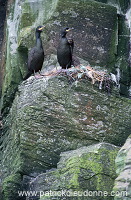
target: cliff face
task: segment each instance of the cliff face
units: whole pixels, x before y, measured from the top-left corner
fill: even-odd
[[[52,0],[42,1],[24,1],[16,0],[8,5],[8,11],[6,33],[6,55],[5,76],[3,84],[1,103],[3,118],[3,129],[1,135],[1,143],[0,166],[1,164],[0,179],[2,184],[1,195],[3,195],[3,200],[16,200],[27,198],[19,195],[18,191],[27,190],[39,190],[43,188],[43,193],[47,190],[61,191],[63,189],[75,191],[82,191],[86,190],[88,185],[90,190],[97,190],[108,191],[108,197],[102,197],[101,199],[113,199],[114,197],[109,195],[113,188],[114,181],[117,176],[115,165],[115,160],[119,147],[123,145],[130,133],[130,124],[131,104],[130,100],[119,96],[119,88],[114,87],[110,95],[103,90],[98,90],[97,84],[92,86],[90,80],[78,78],[79,80],[70,79],[72,71],[68,71],[66,75],[55,74],[55,76],[45,77],[38,79],[31,77],[25,81],[21,81],[27,71],[27,51],[35,44],[34,32],[37,25],[44,24],[46,28],[42,34],[42,39],[46,55],[42,72],[47,74],[51,67],[59,69],[56,57],[56,49],[58,44],[60,28],[64,26],[74,27],[72,33],[67,37],[73,37],[75,42],[74,53],[74,57],[76,65],[80,62],[83,68],[89,64],[99,71],[103,71],[109,75],[109,71],[113,73],[117,72],[116,77],[119,83],[119,70],[126,66],[124,73],[129,77],[127,61],[127,51],[123,50],[123,46],[127,48],[127,40],[124,35],[127,29],[124,29],[124,13],[128,5],[127,1],[79,1]],[[41,195],[41,199],[46,199],[46,197]],[[54,199],[50,195],[47,199]],[[37,198],[28,196],[28,199]],[[123,35],[120,40],[119,34]]]
[[[129,117],[131,112],[131,102],[127,99],[115,97],[113,94],[109,97],[107,93],[97,91],[97,87],[93,89],[90,82],[86,80],[75,83],[70,85],[65,77],[57,77],[57,76],[48,80],[46,78],[36,79],[29,78],[20,85],[11,109],[5,123],[2,147],[2,164],[3,168],[6,172],[6,179],[4,174],[3,191],[6,199],[8,199],[8,195],[12,200],[16,195],[19,200],[17,191],[25,190],[22,188],[22,181],[26,176],[30,182],[30,179],[45,171],[56,167],[60,157],[60,153],[63,152],[76,149],[83,146],[87,146],[100,143],[98,142],[106,142],[120,146],[122,145],[130,133],[130,121]],[[111,191],[115,177],[115,167],[112,167],[112,169],[114,176],[105,174],[110,177],[109,186],[106,182],[106,178],[100,176],[98,179],[104,186],[105,191],[110,187],[110,191]],[[111,145],[112,152],[108,161],[103,162],[107,164],[107,168],[111,166],[107,162],[111,159],[115,166],[115,157],[118,149],[116,146],[113,152],[113,145]],[[100,165],[95,172],[93,177],[91,176],[88,181],[95,182],[99,173],[101,174],[105,172],[96,172],[101,169]],[[96,159],[104,159],[103,157],[106,153],[106,143],[103,147],[103,153],[100,153]],[[71,178],[72,185],[71,183],[70,189],[74,189],[75,181],[80,181]],[[10,182],[14,188],[16,188],[12,194],[9,188]],[[83,180],[83,188],[86,187],[87,182]],[[72,167],[72,168],[76,167],[77,161]],[[95,162],[91,166],[95,168]],[[80,190],[80,186],[75,189]],[[78,176],[77,175],[74,171],[74,176]],[[93,186],[93,187],[95,191],[95,184]],[[54,186],[50,187],[55,189]]]
[[[107,68],[114,66],[115,60],[117,33],[117,13],[116,8],[111,6],[91,1],[92,2],[79,2],[76,4],[72,1],[60,1],[56,0],[52,1],[41,1],[36,5],[35,0],[33,3],[29,1],[23,2],[17,0],[16,3],[11,5],[11,9],[15,11],[13,15],[9,15],[7,22],[7,54],[6,63],[5,80],[3,85],[2,96],[2,110],[6,109],[9,105],[11,101],[9,100],[14,98],[14,94],[20,81],[25,74],[26,69],[27,55],[27,50],[31,48],[34,44],[34,31],[37,25],[42,24],[46,26],[45,30],[43,34],[43,41],[45,49],[47,55],[50,55],[51,53],[56,54],[56,48],[58,44],[60,30],[64,26],[74,27],[73,36],[75,43],[74,54],[88,61],[91,65],[107,66]]]
[[[121,200],[123,198],[124,200],[129,199],[130,199],[131,195],[131,166],[130,162],[131,158],[131,134],[127,139],[125,143],[121,149],[120,149],[116,158],[116,168],[117,176],[118,176],[115,181],[114,188],[114,192],[119,191],[119,192],[121,195],[115,196],[114,200]],[[124,194],[125,192],[125,197],[122,197],[122,194]]]
[[[6,7],[7,1],[5,0],[0,0],[0,95],[1,97],[1,92],[3,79],[4,71],[4,60],[5,62],[4,57],[4,47],[3,43],[4,39],[4,29],[6,14]]]
[[[40,24],[46,24],[46,29],[43,35],[43,40],[47,56],[51,53],[56,54],[56,49],[59,37],[59,32],[62,26],[69,26],[74,28],[73,35],[75,42],[75,47],[74,51],[75,55],[89,61],[90,65],[97,65],[107,67],[111,71],[117,75],[120,82],[120,92],[124,95],[129,96],[128,92],[130,79],[130,69],[128,61],[129,43],[129,32],[125,23],[125,14],[126,10],[129,5],[129,1],[101,1],[102,3],[95,1],[90,1],[90,3],[82,1],[76,4],[72,2],[65,2],[56,0],[52,1],[42,1],[38,2],[22,1],[17,0],[14,3],[8,2],[8,11],[6,35],[6,61],[3,86],[1,99],[2,109],[6,112],[7,107],[10,107],[14,97],[18,85],[22,79],[26,72],[27,58],[27,52],[34,44],[34,31],[36,26]],[[3,74],[1,69],[1,75]]]

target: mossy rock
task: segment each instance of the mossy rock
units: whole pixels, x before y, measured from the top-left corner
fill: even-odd
[[[51,168],[58,162],[60,153],[67,150],[75,149],[80,146],[89,145],[103,141],[112,143],[119,146],[123,144],[130,133],[130,121],[129,117],[131,112],[130,107],[130,100],[113,96],[114,95],[108,96],[106,93],[98,91],[95,87],[93,90],[91,83],[85,80],[69,85],[67,79],[61,76],[56,76],[47,81],[45,78],[37,79],[31,78],[20,85],[12,107],[4,125],[4,133],[2,146],[6,149],[10,149],[7,155],[7,151],[4,151],[9,158],[8,164],[13,171],[16,158],[20,159],[19,166],[25,174],[27,174],[33,171],[31,170],[40,172],[44,169]],[[6,134],[10,138],[8,143],[6,144],[7,139],[5,138]],[[16,153],[12,152],[14,148]],[[36,162],[38,158],[39,162]],[[7,162],[4,159],[3,162]]]
[[[19,200],[20,199],[18,193],[18,191],[22,191],[21,190],[22,177],[18,172],[17,174],[13,174],[9,176],[6,177],[3,183],[2,187],[3,195],[3,199],[6,200],[12,199],[13,200],[15,197],[15,200]]]
[[[65,199],[71,199],[69,198],[82,200],[88,198],[88,200],[92,199],[92,198],[101,200],[104,199],[109,200],[114,199],[110,195],[116,175],[115,170],[115,158],[119,149],[118,147],[105,143],[101,143],[94,145],[90,146],[81,148],[76,150],[62,153],[60,160],[57,166],[57,169],[40,175],[34,179],[30,185],[30,190],[43,191],[43,194],[41,191],[41,200],[46,199],[46,197],[50,199],[62,199],[57,194],[62,193],[69,194],[64,196]],[[52,194],[52,196],[48,193],[51,191],[56,193],[56,196]],[[101,191],[102,196],[96,196]],[[93,194],[93,190],[95,195],[91,197],[89,194]],[[105,190],[108,195],[104,195]],[[75,193],[79,194],[74,197],[74,196]]]
[[[131,198],[131,175],[130,177],[131,169],[130,159],[131,151],[130,145],[131,143],[131,135],[130,135],[123,146],[119,151],[116,158],[115,162],[116,166],[116,172],[118,176],[115,180],[114,188],[113,189],[115,194],[114,199],[117,200],[127,200]]]

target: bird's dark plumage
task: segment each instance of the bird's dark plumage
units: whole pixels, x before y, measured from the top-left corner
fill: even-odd
[[[35,31],[36,37],[36,45],[29,51],[28,56],[28,72],[26,76],[24,77],[24,81],[25,80],[31,76],[31,74],[36,73],[34,72],[39,72],[42,68],[42,67],[44,60],[44,52],[42,44],[42,41],[40,35],[44,27],[45,26],[38,26],[36,29],[36,33]]]
[[[63,28],[65,29],[62,29],[61,33],[61,37],[57,50],[57,58],[60,65],[63,69],[70,68],[72,63],[72,56],[74,44],[73,39],[69,39],[69,41],[66,37],[67,32],[71,30],[72,29],[67,28]]]

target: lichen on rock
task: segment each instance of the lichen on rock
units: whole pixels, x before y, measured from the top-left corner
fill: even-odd
[[[57,169],[41,174],[33,180],[32,178],[29,190],[34,190],[39,192],[42,191],[40,200],[42,200],[47,198],[52,199],[56,198],[57,199],[62,199],[62,194],[60,198],[58,194],[66,193],[64,194],[65,199],[79,199],[79,200],[88,198],[89,200],[93,198],[96,199],[112,199],[110,196],[110,191],[111,193],[114,181],[116,176],[115,169],[115,158],[119,148],[113,145],[106,143],[101,143],[86,147],[82,147],[73,151],[68,151],[60,154],[61,158],[57,165]],[[108,195],[104,197],[104,192],[106,191]],[[52,190],[52,195],[48,193]],[[53,197],[53,191],[55,195]],[[92,191],[92,196],[90,195]],[[98,192],[100,194],[97,196]],[[105,165],[106,162],[106,167]],[[101,195],[100,193],[101,190]],[[94,196],[93,194],[94,191]]]
[[[115,181],[114,190],[114,191],[116,194],[114,198],[116,200],[125,200],[130,199],[131,195],[131,169],[130,165],[131,155],[131,135],[130,135],[123,146],[119,151],[117,155],[115,163],[116,163],[116,172],[118,176]]]
[[[45,28],[42,38],[46,56],[43,68],[43,72],[47,73],[50,67],[58,67],[56,56],[56,50],[59,39],[60,30],[64,26],[74,27],[72,33],[75,43],[74,53],[77,59],[87,61],[92,65],[98,65],[106,67],[109,71],[113,71],[116,58],[117,36],[117,11],[115,7],[107,4],[105,0],[102,3],[94,1],[68,1],[70,0],[22,1],[18,0],[9,5],[7,20],[6,60],[5,73],[5,77],[3,85],[1,103],[2,101],[3,128],[1,137],[0,172],[0,180],[3,186],[3,200],[13,200],[17,198],[18,190],[29,189],[29,182],[25,183],[25,179],[31,180],[31,177],[38,178],[42,178],[39,187],[47,189],[52,189],[56,191],[65,188],[69,190],[84,190],[88,187],[92,190],[106,190],[110,192],[112,189],[114,180],[116,176],[114,162],[115,157],[119,148],[115,146],[122,146],[129,135],[131,126],[130,122],[131,104],[130,100],[119,96],[112,93],[110,96],[102,90],[100,91],[86,79],[77,80],[73,82],[69,82],[66,75],[62,77],[60,73],[56,76],[48,77],[44,76],[39,79],[32,77],[25,81],[21,81],[26,72],[27,62],[27,51],[35,44],[34,32],[37,25],[44,24]],[[119,176],[115,183],[122,181]],[[121,172],[126,163],[122,163]],[[44,196],[41,199],[52,199]],[[86,197],[81,200],[87,199]]]
[[[95,88],[93,89],[92,85],[87,80],[79,81],[70,85],[65,77],[61,76],[51,77],[48,81],[45,77],[38,79],[31,77],[20,85],[11,109],[8,116],[4,124],[4,133],[2,147],[3,145],[3,153],[2,166],[6,166],[6,168],[14,174],[19,173],[23,175],[26,174],[30,177],[32,173],[40,173],[57,166],[60,157],[60,153],[65,151],[74,150],[80,147],[95,144],[102,141],[109,142],[118,146],[123,144],[126,138],[130,133],[130,121],[129,116],[131,111],[130,102],[128,99],[115,97],[114,95],[109,96],[104,92],[100,92]],[[71,186],[78,187],[77,176],[75,173],[71,180]],[[82,162],[83,167],[92,166],[91,164]],[[97,187],[101,187],[101,182],[95,186]],[[6,135],[8,135],[8,139],[7,141]]]

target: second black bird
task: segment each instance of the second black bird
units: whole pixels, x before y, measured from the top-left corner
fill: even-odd
[[[71,67],[72,63],[72,56],[74,44],[73,40],[71,38],[68,42],[68,38],[67,40],[66,35],[71,29],[67,28],[63,28],[65,29],[62,29],[61,34],[61,36],[59,44],[57,50],[57,56],[58,62],[63,69],[66,69]]]
[[[43,68],[42,67],[44,60],[44,50],[42,44],[41,36],[40,36],[42,31],[44,27],[45,26],[38,26],[36,29],[36,33],[35,31],[36,37],[36,45],[29,51],[28,56],[28,72],[26,76],[24,77],[24,81],[25,80],[31,76],[31,74],[38,72],[41,72],[39,71]]]

